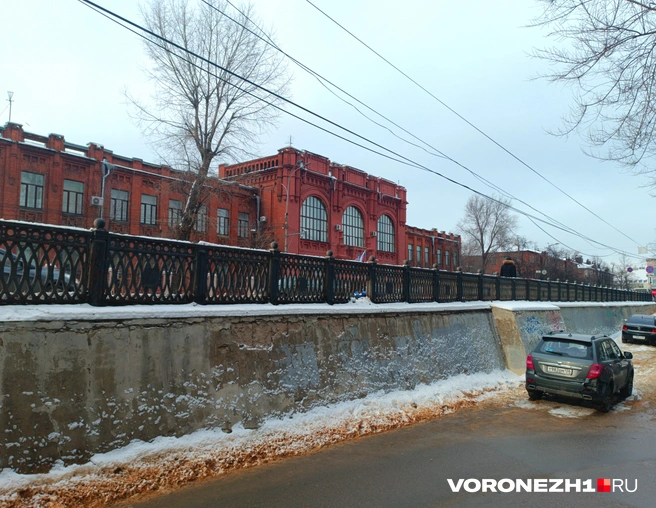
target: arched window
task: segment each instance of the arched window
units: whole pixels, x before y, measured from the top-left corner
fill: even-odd
[[[362,215],[358,209],[350,205],[344,212],[342,222],[344,237],[344,243],[349,246],[364,247],[364,224]]]
[[[327,213],[326,208],[320,199],[311,195],[303,203],[301,209],[301,238],[321,242],[327,242]]]
[[[383,215],[378,219],[377,230],[377,250],[388,252],[395,252],[395,233],[393,224],[391,219],[388,215]]]

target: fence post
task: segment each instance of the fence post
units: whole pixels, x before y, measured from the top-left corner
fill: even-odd
[[[274,305],[278,305],[279,287],[280,259],[280,252],[278,249],[278,243],[274,241],[270,244],[269,279],[269,295],[270,303]]]
[[[497,275],[495,280],[496,298],[496,299],[500,301],[502,300],[501,295],[501,280],[500,276]]]
[[[550,278],[547,278],[547,301],[552,301],[552,286]]]
[[[328,250],[326,254],[325,263],[326,263],[325,290],[325,300],[329,305],[333,305],[334,303],[335,288],[334,287],[335,280],[334,273],[334,259],[332,250]]]
[[[560,279],[558,279],[556,280],[557,286],[557,300],[555,301],[562,301],[561,298],[561,283]]]
[[[408,260],[404,260],[403,269],[403,301],[410,304],[410,269]]]
[[[194,302],[198,304],[207,304],[207,282],[208,260],[208,253],[206,249],[198,248],[196,251],[196,265],[194,287]]]
[[[511,281],[511,299],[512,301],[516,301],[516,283],[517,279],[516,278],[512,278]]]
[[[531,301],[530,292],[530,279],[526,278],[528,279],[525,279],[525,285],[526,297],[526,301]]]
[[[456,269],[457,281],[457,300],[460,301],[464,301],[463,273],[461,267],[457,267]]]
[[[478,272],[478,288],[477,286],[478,294],[478,298],[479,302],[484,300],[484,296],[483,277],[483,273],[481,269],[478,269],[477,274]]]
[[[109,236],[108,231],[104,229],[106,223],[103,219],[99,218],[94,221],[94,227],[92,231],[93,236],[91,244],[90,253],[89,265],[87,277],[87,283],[89,294],[89,304],[93,306],[102,306],[104,303],[104,292],[106,284],[107,270],[107,255]]]
[[[377,300],[375,292],[377,271],[376,270],[376,261],[374,255],[370,256],[368,263],[369,265],[369,279],[367,285],[367,293],[372,303],[377,303]]]
[[[433,264],[433,300],[438,303],[440,299],[440,284],[439,269],[437,264]]]
[[[542,281],[538,279],[536,282],[537,292],[537,301],[542,301]]]

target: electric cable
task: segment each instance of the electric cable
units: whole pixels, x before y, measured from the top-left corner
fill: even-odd
[[[443,106],[509,155],[520,163],[559,191],[598,219],[639,246],[641,244],[622,231],[611,224],[544,176],[542,174],[479,128],[440,99],[423,86],[354,34],[317,6],[310,0],[306,0],[310,5],[377,56]]]
[[[472,170],[462,165],[441,151],[396,123],[334,83],[296,59],[279,47],[264,30],[260,27],[244,12],[228,0],[226,2],[257,29],[262,35],[255,32],[239,21],[206,0],[200,0],[205,4],[265,43],[277,50],[301,68],[313,76],[325,88],[336,97],[352,107],[359,113],[373,123],[387,130],[399,139],[413,146],[421,148],[429,154],[446,159],[458,165],[467,171],[480,181],[506,197],[516,200],[552,221],[566,228],[571,229],[564,224],[503,189]],[[432,152],[395,134],[392,130],[367,116],[354,105],[338,95],[327,86],[324,81],[387,121],[399,128],[436,152]],[[557,240],[554,236],[549,235],[552,239]],[[559,242],[566,246],[563,242]]]
[[[592,239],[574,230],[563,228],[499,200],[416,162],[365,137],[276,93],[213,62],[113,12],[89,0],[77,0],[139,36],[150,43],[154,43],[154,41],[117,21],[117,19],[188,54],[237,78],[263,91],[276,98],[293,106],[334,126],[400,158],[399,159],[375,150],[315,124],[271,102],[261,98],[249,91],[241,88],[222,77],[212,74],[216,78],[283,112],[345,141],[359,147],[404,165],[417,168],[434,174],[452,183],[483,197],[498,203],[515,212],[592,242],[607,249],[632,257],[633,255],[622,250],[607,245]],[[196,63],[182,57],[165,46],[157,45],[171,54],[197,67]],[[207,69],[198,67],[207,73]]]

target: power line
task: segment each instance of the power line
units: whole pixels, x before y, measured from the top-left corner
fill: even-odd
[[[383,153],[361,144],[313,123],[308,120],[288,111],[273,103],[262,98],[215,74],[210,74],[218,79],[281,111],[349,143],[404,165],[417,168],[434,174],[452,183],[500,204],[515,212],[569,233],[621,254],[635,257],[631,254],[592,239],[572,229],[567,229],[534,216],[526,212],[485,194],[473,188],[414,161],[369,139],[294,102],[225,68],[220,65],[185,48],[89,0],[77,0],[139,36],[150,43],[154,44],[175,56],[197,67],[205,72],[209,70],[200,67],[195,63],[175,53],[170,49],[155,42],[144,35],[124,25],[116,20],[120,20],[125,23],[164,42],[169,45],[219,69],[277,98],[298,108],[367,142],[392,154],[398,158]]]
[[[640,243],[635,240],[622,231],[611,224],[552,182],[523,160],[517,156],[448,105],[415,80],[370,46],[317,6],[310,0],[306,0],[310,5],[377,56],[390,66],[455,115],[477,131],[520,163],[559,191],[601,221],[633,242],[640,247]]]
[[[255,32],[239,21],[206,0],[200,0],[206,5],[221,14],[228,19],[278,51],[302,69],[314,77],[327,90],[340,100],[351,106],[361,115],[373,123],[385,129],[401,140],[413,146],[421,148],[431,155],[449,160],[467,171],[480,181],[501,194],[521,203],[555,223],[569,230],[573,230],[564,224],[526,202],[513,195],[452,158],[429,143],[415,135],[334,83],[295,58],[278,46],[266,32],[243,11],[233,4],[230,0],[226,0],[227,3],[256,28],[259,33]],[[392,130],[367,116],[351,103],[331,90],[324,81],[393,125],[399,128],[436,152],[432,152],[395,134]],[[533,220],[528,219],[537,227],[550,237],[569,248],[565,243],[558,240],[536,224]]]

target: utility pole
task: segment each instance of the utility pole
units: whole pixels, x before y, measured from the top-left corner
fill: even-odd
[[[12,101],[13,96],[13,92],[12,91],[8,91],[7,93],[8,95],[9,109],[9,122],[11,122],[12,105],[13,99]]]

